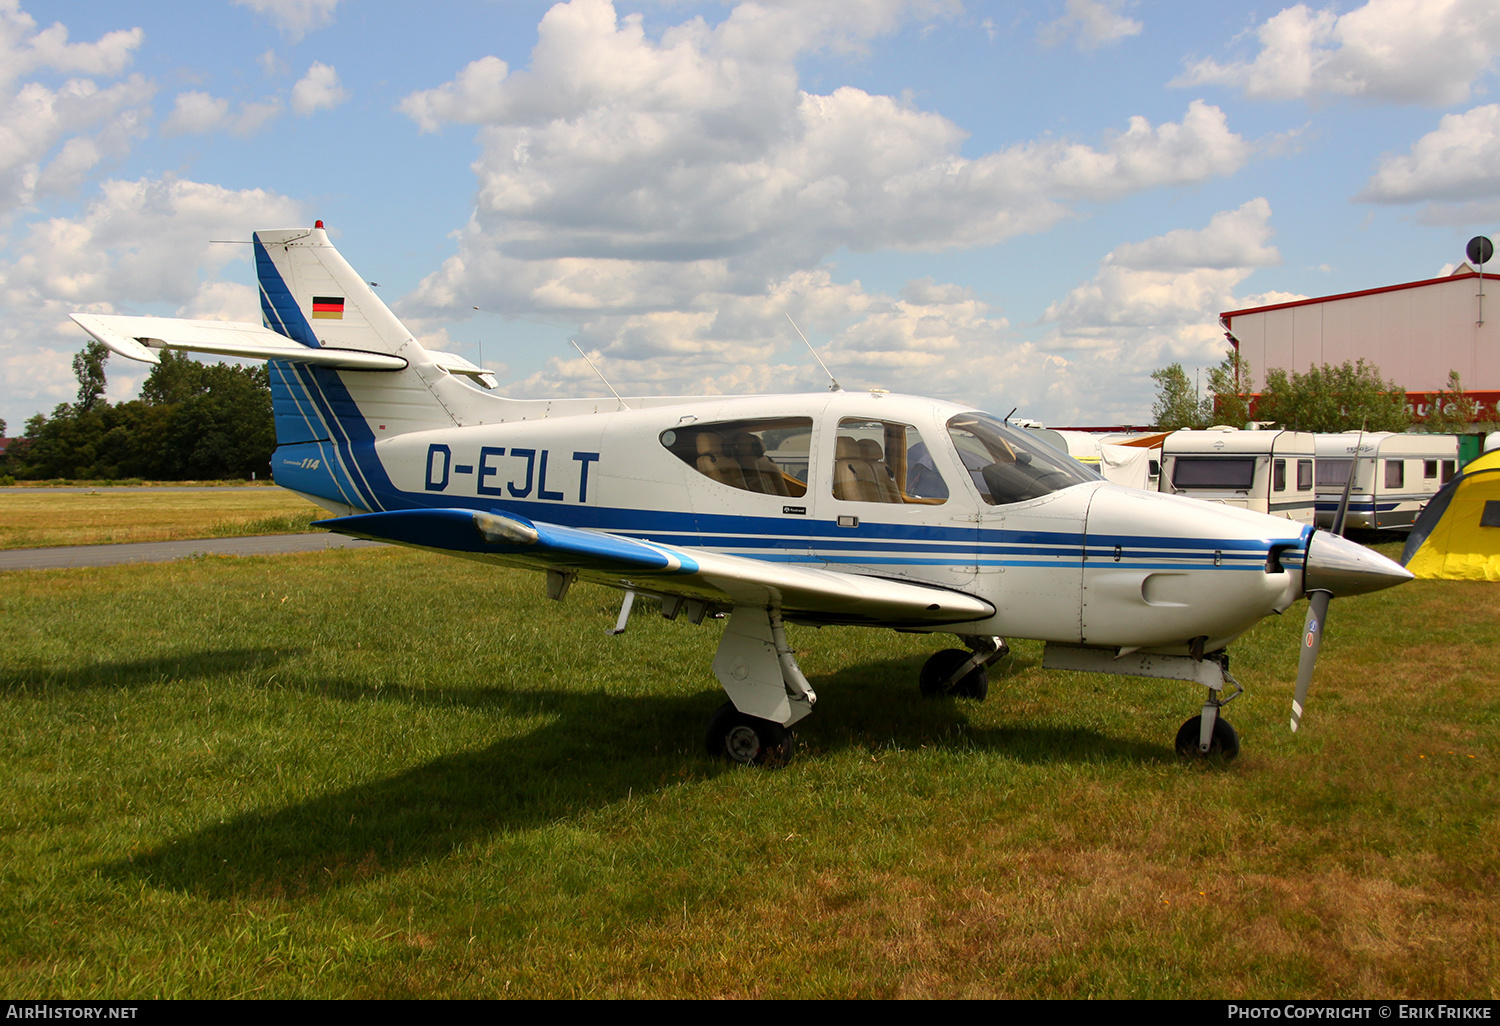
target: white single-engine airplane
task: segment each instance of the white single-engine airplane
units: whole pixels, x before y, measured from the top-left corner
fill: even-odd
[[[781,396],[517,400],[487,394],[459,379],[492,389],[494,377],[463,358],[423,348],[331,244],[320,221],[314,228],[256,232],[254,246],[264,324],[73,314],[87,332],[123,357],[156,364],[155,348],[268,359],[278,446],[272,463],[276,482],[337,514],[317,524],[336,532],[545,572],[547,595],[561,601],[576,578],[625,590],[619,630],[637,594],[654,598],[667,619],[729,615],[712,667],[729,698],[709,722],[709,750],[742,763],[780,764],[791,755],[790,726],[810,713],[817,699],[787,643],[783,623],[863,625],[955,634],[966,647],[935,654],[920,672],[923,693],[984,698],[988,667],[1007,651],[1005,636],[1044,640],[1046,667],[1185,680],[1208,687],[1207,701],[1175,738],[1183,755],[1236,754],[1239,740],[1218,710],[1242,691],[1228,671],[1226,645],[1263,617],[1311,596],[1291,725],[1297,729],[1329,598],[1381,589],[1411,579],[1405,568],[1337,535],[1247,511],[1115,486],[1025,432],[958,404],[873,391]]]

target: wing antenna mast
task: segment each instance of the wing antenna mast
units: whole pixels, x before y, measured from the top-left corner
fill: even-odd
[[[614,396],[622,408],[627,410],[631,408],[608,381],[602,373],[575,340],[569,339],[570,342],[594,372]]]
[[[832,373],[827,367],[807,338],[796,324],[789,313],[786,313],[787,318],[802,339],[809,350],[830,381],[829,391],[836,392],[843,390]]]

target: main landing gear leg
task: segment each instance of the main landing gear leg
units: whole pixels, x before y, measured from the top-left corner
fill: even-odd
[[[713,662],[713,670],[730,698],[710,719],[706,742],[710,754],[739,763],[768,766],[784,765],[791,757],[795,741],[788,727],[810,713],[818,698],[801,671],[787,642],[779,607],[735,606]]]
[[[966,652],[956,649],[949,649],[938,652],[924,664],[919,677],[920,690],[924,697],[939,697],[950,696],[971,698],[982,701],[987,695],[988,687],[987,668],[1010,652],[1004,638],[983,636],[961,636],[960,638],[972,651]]]

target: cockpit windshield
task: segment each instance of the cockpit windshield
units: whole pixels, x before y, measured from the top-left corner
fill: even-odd
[[[984,501],[991,505],[1003,505],[1037,498],[1076,484],[1100,480],[1099,475],[1025,430],[1008,426],[998,419],[984,413],[963,413],[947,421],[948,431],[960,458]]]

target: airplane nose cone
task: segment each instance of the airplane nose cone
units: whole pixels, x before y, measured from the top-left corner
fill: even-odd
[[[1361,545],[1325,531],[1316,531],[1309,542],[1304,573],[1304,594],[1320,590],[1341,597],[1376,591],[1403,583],[1414,578],[1413,574],[1397,563]]]

